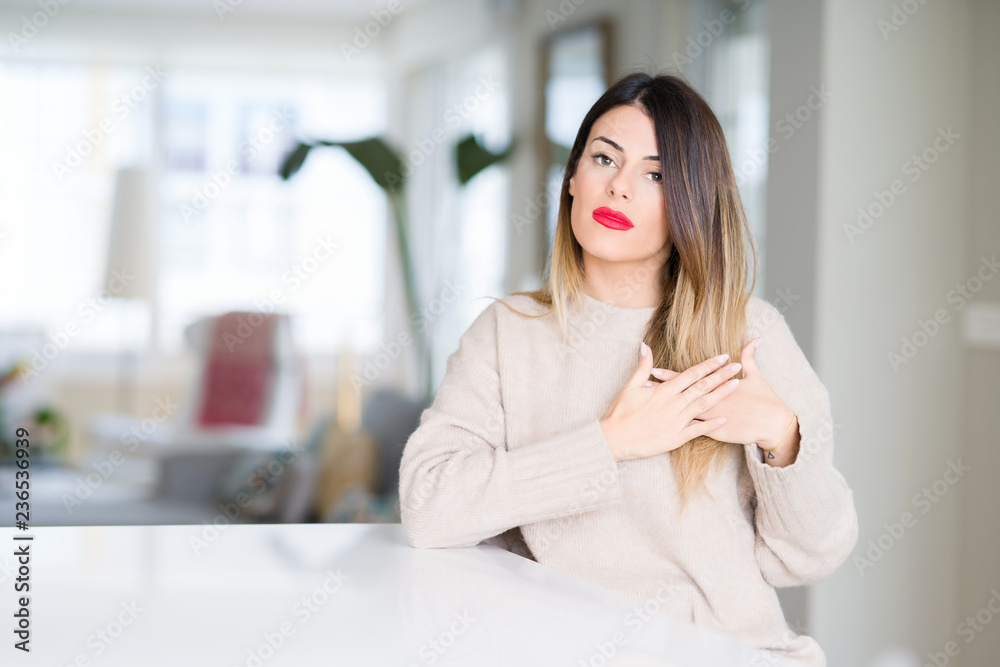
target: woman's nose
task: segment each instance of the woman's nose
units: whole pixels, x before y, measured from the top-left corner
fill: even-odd
[[[617,177],[609,183],[608,191],[612,197],[619,193],[623,198],[627,199],[630,197],[630,193],[627,187],[622,180]]]

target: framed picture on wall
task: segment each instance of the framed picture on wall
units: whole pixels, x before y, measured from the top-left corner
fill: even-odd
[[[591,22],[556,32],[546,37],[540,45],[539,58],[540,75],[539,110],[538,172],[545,192],[538,200],[546,202],[542,213],[545,225],[539,225],[542,262],[550,256],[554,237],[561,188],[569,152],[586,112],[610,85],[611,60],[612,18],[601,18]],[[540,274],[547,269],[543,265]]]

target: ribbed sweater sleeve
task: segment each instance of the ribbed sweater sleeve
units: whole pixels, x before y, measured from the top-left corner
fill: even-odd
[[[594,510],[622,500],[617,465],[597,419],[584,420],[556,435],[509,450],[498,360],[497,309],[504,306],[495,302],[481,312],[460,339],[458,349],[448,357],[445,375],[431,406],[422,413],[419,425],[405,445],[400,465],[399,484],[401,520],[410,545],[416,547],[446,547],[471,546],[514,527]],[[505,348],[523,354],[532,341],[504,340]]]
[[[773,305],[762,302],[764,306],[759,331],[763,341],[754,356],[761,374],[782,401],[798,415],[801,448],[795,460],[786,467],[774,467],[763,462],[762,451],[755,443],[746,447],[746,459],[756,492],[755,524],[756,528],[755,556],[765,580],[774,587],[808,585],[816,583],[833,573],[848,557],[858,540],[858,520],[851,490],[843,476],[833,466],[833,422],[829,395],[796,342],[783,316]]]

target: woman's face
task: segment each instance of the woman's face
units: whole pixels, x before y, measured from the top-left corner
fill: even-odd
[[[613,108],[597,119],[591,129],[575,172],[569,182],[569,192],[572,196],[571,221],[573,233],[583,248],[585,267],[595,259],[611,262],[634,262],[646,260],[664,248],[669,236],[669,224],[665,206],[662,181],[663,175],[658,157],[653,121],[638,106],[625,105]],[[627,222],[617,225],[614,218],[624,218]]]

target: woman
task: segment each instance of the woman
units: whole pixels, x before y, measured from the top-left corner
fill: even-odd
[[[735,182],[722,129],[707,103],[681,78],[634,73],[620,79],[595,103],[582,122],[567,163],[546,287],[489,304],[463,335],[433,402],[405,447],[400,469],[400,516],[412,547],[453,547],[488,542],[640,601],[658,599],[665,586],[670,592],[664,609],[676,617],[712,628],[805,665],[825,665],[824,653],[813,639],[788,629],[774,587],[814,584],[835,572],[857,543],[858,524],[851,490],[833,465],[832,419],[828,395],[775,306],[753,295],[757,256]],[[748,271],[747,250],[753,250],[754,271]]]

